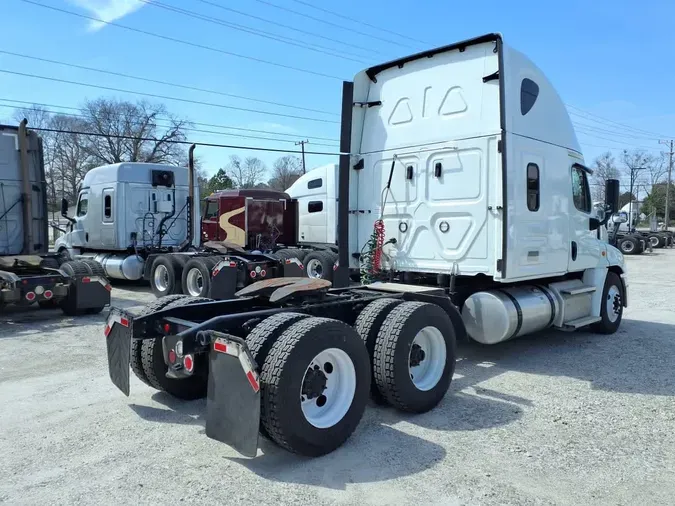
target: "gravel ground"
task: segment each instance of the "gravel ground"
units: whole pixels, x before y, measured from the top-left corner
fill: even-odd
[[[74,320],[49,311],[17,311],[0,318],[0,501],[9,504],[251,504],[469,504],[493,505],[514,504],[672,504],[675,493],[675,316],[671,296],[675,282],[675,250],[658,250],[653,254],[629,258],[630,304],[619,332],[612,336],[553,331],[491,347],[462,344],[456,375],[449,393],[435,411],[419,416],[404,415],[389,409],[371,406],[353,437],[339,451],[315,460],[295,457],[264,441],[257,459],[246,459],[204,435],[205,401],[177,402],[132,378],[131,398],[124,397],[108,379],[101,315]],[[154,299],[146,290],[126,285],[114,289],[115,304],[131,307]]]

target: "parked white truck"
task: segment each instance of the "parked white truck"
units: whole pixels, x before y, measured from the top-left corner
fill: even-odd
[[[55,241],[55,249],[62,255],[72,258],[91,257],[102,265],[108,277],[114,279],[139,280],[144,276],[145,260],[150,252],[177,250],[189,244],[188,209],[188,168],[144,163],[119,163],[95,168],[85,174],[78,196],[71,230]],[[200,215],[192,212],[193,228],[198,231]],[[67,216],[68,204],[64,199],[62,203],[62,215]],[[196,184],[194,190],[197,200],[199,192]]]
[[[607,335],[618,330],[628,298],[623,254],[597,236],[606,219],[604,210],[593,211],[586,167],[566,108],[550,82],[527,57],[504,44],[499,34],[488,35],[412,55],[364,70],[343,86],[337,213],[339,261],[332,288],[326,280],[282,278],[253,283],[230,300],[175,298],[135,314],[114,307],[105,328],[111,381],[128,396],[130,364],[140,380],[179,398],[207,396],[206,434],[250,456],[256,455],[259,431],[289,451],[316,457],[338,448],[352,434],[363,414],[369,395],[400,410],[417,413],[433,409],[447,393],[455,369],[456,341],[467,336],[482,343],[493,344],[551,327],[566,330],[589,327]],[[367,257],[373,283],[349,287],[349,267],[360,268]],[[615,181],[612,201],[609,211],[617,210]]]

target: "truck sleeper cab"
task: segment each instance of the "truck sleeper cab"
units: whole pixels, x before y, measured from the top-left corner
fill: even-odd
[[[609,214],[592,210],[586,169],[566,110],[550,83],[526,57],[505,45],[499,34],[490,34],[372,67],[344,84],[337,209],[339,261],[333,284],[312,278],[282,278],[257,282],[239,291],[233,299],[220,301],[191,298],[161,299],[138,315],[113,309],[106,328],[110,377],[115,385],[128,396],[130,369],[143,381],[180,398],[207,396],[206,434],[250,456],[256,455],[259,432],[290,451],[314,457],[338,448],[357,427],[368,397],[415,414],[433,409],[445,396],[454,371],[456,340],[467,337],[489,345],[550,327],[567,330],[589,327],[607,335],[618,329],[628,297],[623,254],[598,237],[598,230],[617,207],[618,181],[608,184]],[[370,285],[349,286],[349,268],[363,268],[364,258],[369,258]]]

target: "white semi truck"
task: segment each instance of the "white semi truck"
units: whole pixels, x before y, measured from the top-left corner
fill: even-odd
[[[338,448],[358,426],[370,393],[376,400],[415,414],[432,409],[446,396],[455,368],[456,340],[466,337],[490,345],[548,328],[567,330],[586,328],[608,335],[618,330],[627,301],[628,287],[623,254],[598,236],[607,214],[592,207],[587,169],[565,106],[547,78],[526,56],[504,44],[501,35],[490,34],[370,67],[343,84],[337,215],[338,266],[333,282],[304,278],[281,278],[253,283],[229,300],[214,301],[188,297],[161,299],[138,314],[112,308],[106,330],[110,378],[128,396],[130,385],[130,365],[139,380],[179,398],[207,397],[206,434],[252,457],[256,454],[259,432],[290,451],[314,457]],[[349,268],[360,268],[368,262],[372,283],[350,287]],[[616,180],[608,191],[610,212],[618,209]]]

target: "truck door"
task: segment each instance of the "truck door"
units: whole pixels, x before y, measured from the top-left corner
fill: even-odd
[[[204,210],[201,224],[202,234],[204,241],[215,241],[222,240],[225,238],[220,236],[220,229],[218,225],[219,213],[219,204],[218,200],[207,200],[205,202]]]
[[[329,233],[328,228],[328,215],[331,208],[328,200],[331,196],[327,194],[328,182],[326,177],[327,173],[326,169],[321,168],[313,170],[310,174],[316,173],[315,177],[308,180],[305,188],[302,193],[298,198],[299,224],[299,240],[303,242],[324,244],[328,242],[328,237]]]
[[[116,242],[115,215],[115,192],[114,188],[107,188],[102,191],[101,214],[102,218],[100,236],[101,246],[106,249],[108,248],[113,249],[117,246]]]
[[[597,232],[589,230],[590,219],[592,215],[592,203],[587,170],[570,157],[571,165],[571,182],[572,204],[570,206],[570,238],[568,271],[580,271],[598,266],[601,262],[600,250],[601,244],[597,237]]]
[[[88,232],[89,222],[87,218],[89,213],[89,190],[82,190],[79,195],[76,209],[75,222],[73,225],[72,236],[72,247],[78,248],[86,246],[89,236]]]

